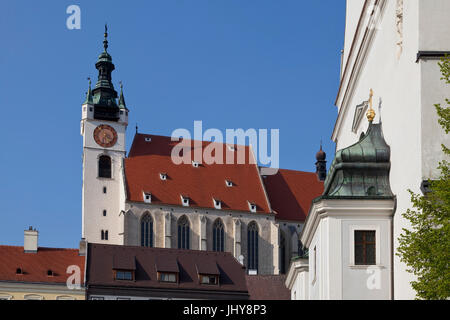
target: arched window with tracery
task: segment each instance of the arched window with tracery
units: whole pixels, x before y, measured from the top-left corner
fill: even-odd
[[[223,252],[224,250],[225,235],[223,221],[222,223],[221,219],[217,219],[214,224],[213,227],[213,251],[219,251]]]
[[[148,247],[152,247],[154,246],[153,241],[154,236],[153,233],[153,220],[150,214],[147,213],[142,217],[141,222],[141,246]]]
[[[190,249],[189,238],[190,240],[190,229],[189,222],[186,216],[183,216],[179,218],[178,223],[178,248],[181,249]]]
[[[99,172],[99,177],[106,178],[111,178],[111,174],[112,170],[111,169],[112,165],[111,164],[111,159],[109,156],[105,155],[101,155],[99,158],[98,164]]]
[[[247,242],[248,246],[248,269],[251,270],[258,270],[258,228],[256,222],[252,221],[248,226]]]

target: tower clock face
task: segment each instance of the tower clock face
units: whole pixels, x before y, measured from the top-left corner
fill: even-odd
[[[116,143],[118,138],[117,133],[114,128],[108,125],[100,125],[95,128],[95,129],[93,134],[95,142],[99,145],[105,148],[113,147]]]

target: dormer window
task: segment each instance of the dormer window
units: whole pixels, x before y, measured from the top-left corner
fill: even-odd
[[[165,173],[160,173],[160,179],[164,181],[167,180],[167,174]]]
[[[217,285],[218,283],[219,278],[218,275],[209,275],[201,274],[200,277],[200,283],[202,284],[213,285]]]
[[[199,162],[195,161],[192,161],[192,166],[196,168],[200,167],[199,166]]]
[[[189,206],[189,197],[183,196],[181,196],[182,204],[184,206]]]
[[[158,275],[158,280],[161,282],[165,282],[176,283],[177,281],[178,275],[175,273],[159,272]]]
[[[22,268],[17,268],[16,270],[16,274],[19,275],[23,275],[23,271]]]
[[[144,192],[143,195],[145,204],[146,203],[151,203],[151,193],[148,193]]]
[[[54,276],[54,273],[50,268],[47,272],[47,276],[52,277],[50,276]]]
[[[115,280],[126,280],[130,281],[134,280],[134,272],[130,270],[116,270],[115,273]]]
[[[229,180],[225,180],[226,186],[228,187],[232,187],[233,186],[233,182]]]
[[[221,200],[215,199],[213,199],[214,205],[215,208],[217,209],[221,209]]]
[[[256,208],[257,210],[256,204],[249,202],[248,203],[250,212],[256,212]]]
[[[228,149],[231,151],[235,151],[235,147],[231,145],[228,145]]]
[[[146,137],[145,140],[145,142],[151,142],[151,138],[150,137]]]

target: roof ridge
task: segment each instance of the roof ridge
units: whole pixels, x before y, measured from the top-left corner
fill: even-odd
[[[58,250],[77,251],[80,249],[76,248],[60,248],[48,247],[44,247],[38,246],[38,250],[41,249],[47,249]],[[8,245],[0,245],[0,249],[2,247],[19,248],[24,248],[24,246]]]
[[[242,146],[246,147],[250,147],[250,145],[246,145],[234,143],[220,142],[215,141],[201,140],[189,138],[183,138],[184,140],[193,141],[205,142],[221,144],[226,145]],[[133,140],[139,135],[144,136],[149,136],[165,138],[172,138],[172,136],[161,135],[153,134],[137,133],[136,135],[135,133],[135,138]],[[181,138],[179,137],[178,137],[179,139]],[[175,140],[174,142],[176,142]]]

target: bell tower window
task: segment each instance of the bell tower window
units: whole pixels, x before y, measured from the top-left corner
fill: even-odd
[[[110,157],[106,155],[103,155],[99,157],[98,165],[99,171],[99,177],[104,178],[111,178],[111,171],[112,173],[111,166],[111,159]]]

